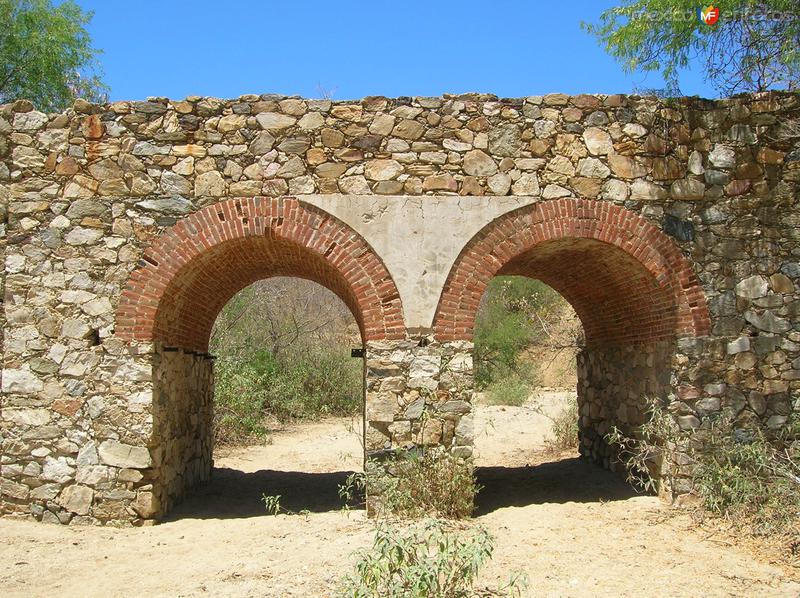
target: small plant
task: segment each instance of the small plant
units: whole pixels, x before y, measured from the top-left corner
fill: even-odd
[[[296,512],[285,508],[281,506],[280,501],[281,495],[270,495],[262,494],[262,501],[265,505],[265,509],[268,515],[272,516],[276,516],[282,513],[289,515],[297,515],[302,516],[307,520],[311,512],[306,509]]]
[[[362,500],[366,492],[366,475],[360,472],[354,472],[347,477],[344,483],[338,486],[338,494],[343,503],[343,509],[348,512],[352,503]]]
[[[635,436],[629,436],[614,425],[604,439],[618,451],[617,459],[626,466],[626,479],[633,486],[646,492],[658,492],[661,481],[661,465],[680,441],[680,434],[674,419],[657,399],[646,398],[648,416],[644,424],[639,427]]]
[[[281,509],[280,501],[281,495],[270,495],[262,494],[262,502],[264,502],[266,511],[268,515],[272,516],[276,516],[280,513]]]
[[[422,453],[402,452],[380,461],[372,460],[367,465],[367,473],[352,473],[338,489],[339,495],[344,503],[344,509],[348,510],[353,502],[364,498],[369,491],[370,497],[370,507],[377,517],[407,519],[434,517],[448,519],[461,519],[470,517],[474,509],[474,497],[479,489],[474,474],[474,466],[470,459],[457,458],[445,450],[433,449]]]
[[[470,517],[474,509],[474,497],[478,490],[472,460],[455,457],[448,451],[433,449],[422,453],[404,452],[384,461],[370,464],[365,482],[379,516],[405,518],[434,517],[448,519],[461,519]]]
[[[553,436],[545,440],[547,449],[553,452],[559,452],[577,448],[579,446],[578,427],[579,410],[578,409],[577,397],[571,395],[555,416],[551,416],[543,411],[540,407],[536,410],[549,419],[552,424],[551,432]]]
[[[345,578],[341,595],[350,598],[463,598],[476,595],[474,587],[479,570],[491,557],[493,550],[493,538],[481,527],[470,529],[433,519],[400,530],[384,524],[379,525],[372,548],[361,552],[355,573]],[[486,590],[493,595],[519,596],[526,584],[523,576],[517,573],[507,585],[499,590]]]

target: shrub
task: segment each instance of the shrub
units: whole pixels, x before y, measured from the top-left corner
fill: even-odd
[[[268,431],[265,422],[269,416],[282,421],[331,415],[350,415],[359,412],[363,402],[363,373],[361,361],[350,358],[346,349],[333,347],[317,347],[301,351],[285,353],[277,358],[267,351],[258,351],[243,357],[225,357],[218,359],[215,368],[215,389],[216,437],[219,442],[240,442],[263,439]]]
[[[368,461],[365,474],[352,474],[338,493],[347,502],[352,501],[356,494],[363,494],[365,490],[370,494],[370,507],[378,517],[408,519],[431,517],[447,519],[461,519],[470,517],[474,510],[474,497],[478,490],[472,460],[456,457],[444,449],[432,449],[421,453],[406,451],[378,460]]]
[[[617,458],[626,468],[626,478],[635,488],[649,492],[656,492],[660,489],[662,462],[671,460],[679,439],[680,433],[674,419],[657,399],[645,398],[648,414],[644,423],[637,429],[636,434],[632,437],[613,425],[605,437],[606,441],[618,451]]]
[[[372,548],[361,552],[353,574],[345,578],[342,595],[351,598],[464,598],[475,595],[473,588],[480,569],[491,557],[493,550],[493,539],[484,528],[469,529],[434,519],[401,530],[384,524],[378,526]],[[520,589],[525,585],[523,577],[518,575],[499,591],[511,596],[519,596]],[[492,595],[498,595],[498,591],[492,591]]]
[[[537,364],[528,353],[557,355],[564,350],[574,352],[582,343],[582,332],[576,320],[569,319],[569,313],[574,314],[565,301],[558,293],[540,281],[518,276],[503,276],[492,279],[481,301],[476,318],[474,338],[475,387],[485,391],[487,399],[494,404],[519,406],[527,401],[531,391],[540,383]]]
[[[577,397],[570,395],[565,404],[563,404],[555,416],[550,416],[541,411],[540,412],[550,419],[552,424],[551,432],[553,436],[546,439],[546,445],[548,449],[554,452],[559,452],[571,449],[575,449],[579,446],[578,425],[579,413]]]
[[[350,358],[349,349],[359,338],[357,325],[348,309],[338,297],[320,285],[306,280],[279,277],[258,282],[244,289],[232,298],[219,314],[212,333],[210,348],[219,358],[216,363],[216,428],[218,442],[262,441],[267,432],[266,422],[272,418],[280,421],[329,415],[349,415],[357,413],[363,405],[363,361]]]
[[[658,489],[660,462],[675,462],[679,449],[688,463],[693,485],[707,511],[726,518],[739,529],[745,529],[754,535],[783,535],[794,551],[800,544],[800,418],[795,414],[782,432],[772,434],[762,430],[748,430],[736,428],[729,418],[720,417],[707,429],[697,432],[703,442],[692,441],[688,433],[679,430],[670,414],[658,402],[650,401],[650,416],[634,438],[614,429],[605,438],[619,449],[621,461],[627,466],[629,480],[648,490]]]
[[[776,438],[770,439],[760,430],[744,435],[733,434],[721,427],[709,433],[707,444],[694,453],[697,464],[695,474],[695,484],[706,508],[716,514],[728,517],[743,516],[753,524],[753,531],[758,534],[781,532],[796,524],[800,515],[800,445],[797,441],[800,436],[790,437],[785,433]]]
[[[505,376],[507,372],[516,370],[520,353],[533,342],[543,336],[542,325],[556,305],[563,303],[563,299],[553,290],[539,281],[523,277],[496,277],[492,279],[484,295],[477,315],[474,338],[475,346],[475,379],[480,388]]]
[[[520,406],[527,402],[531,394],[534,384],[532,380],[527,379],[512,371],[508,371],[506,376],[502,377],[494,375],[496,379],[489,383],[485,388],[485,394],[489,403],[495,405],[499,405]]]

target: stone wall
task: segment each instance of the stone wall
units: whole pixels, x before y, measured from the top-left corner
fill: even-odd
[[[595,363],[586,367],[601,413],[609,413],[615,399],[603,384],[636,386],[644,371],[626,365],[643,344],[670,340],[668,400],[685,425],[702,429],[716,413],[728,410],[741,427],[780,428],[800,405],[800,211],[798,207],[800,102],[797,94],[765,94],[715,101],[687,98],[668,102],[642,97],[554,94],[517,99],[475,95],[334,102],[264,95],[225,100],[198,97],[93,105],[80,101],[63,114],[43,114],[24,101],[0,107],[0,235],[4,260],[2,403],[0,407],[0,510],[60,522],[142,522],[142,513],[158,513],[205,471],[207,446],[202,443],[189,470],[160,459],[172,433],[156,426],[154,370],[163,364],[153,342],[202,353],[203,334],[188,324],[190,315],[203,315],[203,327],[235,287],[274,274],[315,276],[344,296],[365,331],[370,363],[391,363],[368,372],[368,440],[371,451],[438,439],[467,454],[470,386],[466,358],[482,284],[499,272],[538,276],[563,292],[592,332]],[[208,400],[208,369],[196,363],[168,370],[190,390],[175,390],[175,405]],[[404,210],[411,195],[422,220],[371,230],[367,223]],[[192,341],[172,344],[141,323],[167,312],[170,337]],[[451,351],[460,357],[463,376],[451,383],[442,367]],[[391,208],[378,201],[342,208],[341,196],[382,196]],[[170,420],[190,452],[185,415],[174,413]],[[201,275],[211,267],[230,275],[223,286],[213,286]],[[135,288],[138,303],[121,318],[122,297]],[[433,425],[424,427],[417,416],[423,397]],[[292,267],[260,270],[264,255]],[[393,283],[416,272],[426,287]],[[206,251],[227,235],[247,241]],[[458,219],[443,217],[447,201],[459,205]],[[374,246],[403,248],[383,261]],[[460,234],[439,241],[457,220]],[[541,234],[527,244],[520,239],[536,227]],[[368,242],[375,230],[393,242]],[[480,257],[469,252],[490,237]],[[605,454],[592,439],[593,456]],[[186,381],[192,367],[199,382]]]
[[[151,394],[152,361],[148,346],[127,344],[108,339],[102,348],[80,351],[85,345],[72,339],[63,339],[49,347],[47,358],[58,366],[46,383],[37,383],[34,374],[25,377],[26,369],[5,369],[2,414],[2,514],[30,514],[45,521],[86,524],[96,523],[127,523],[140,518],[133,507],[139,488],[148,483],[153,462],[147,445],[152,436]],[[30,371],[40,373],[35,360]]]
[[[199,483],[210,479],[213,462],[212,456],[214,436],[213,423],[213,403],[214,393],[213,360],[209,355],[190,352],[175,348],[161,348],[154,357],[154,383],[152,409],[153,417],[153,433],[151,441],[151,451],[155,476],[150,487],[145,486],[139,489],[134,507],[140,517],[147,519],[164,515],[193,487]]]
[[[377,457],[391,451],[413,447],[445,446],[457,456],[471,457],[473,440],[472,401],[473,396],[472,373],[472,344],[465,341],[442,343],[426,337],[401,341],[371,341],[367,342],[366,413],[366,458]]]
[[[674,349],[672,343],[662,342],[649,345],[631,345],[621,348],[585,349],[578,353],[577,360],[580,454],[605,468],[618,469],[617,454],[604,438],[615,427],[626,435],[634,435],[647,416],[647,399],[661,399],[666,397],[669,390],[671,371],[671,359]]]

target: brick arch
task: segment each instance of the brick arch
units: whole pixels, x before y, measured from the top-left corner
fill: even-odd
[[[646,219],[622,207],[606,202],[588,200],[560,199],[522,207],[497,218],[470,240],[457,258],[445,284],[434,321],[434,333],[439,340],[471,339],[478,305],[489,282],[496,275],[523,275],[539,279],[558,291],[572,304],[582,321],[589,347],[606,344],[616,346],[682,337],[708,335],[711,327],[706,300],[693,269],[674,242]]]
[[[338,295],[352,311],[365,340],[393,339],[405,337],[401,302],[395,285],[385,266],[363,238],[341,221],[323,211],[292,198],[228,199],[205,208],[183,219],[159,236],[145,252],[138,268],[132,272],[122,293],[116,316],[116,335],[125,340],[158,341],[167,345],[206,352],[212,327],[221,308],[236,292],[258,280],[275,276],[294,276],[318,282]]]

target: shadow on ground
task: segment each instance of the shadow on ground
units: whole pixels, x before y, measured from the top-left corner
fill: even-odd
[[[215,468],[210,482],[204,484],[191,491],[190,495],[170,513],[166,520],[186,518],[243,518],[267,515],[261,495],[280,495],[280,506],[294,512],[306,510],[313,513],[335,511],[342,508],[343,502],[338,493],[338,489],[352,472],[346,471],[327,473],[311,473],[288,471],[262,470],[250,473],[227,468]]]
[[[476,499],[476,515],[483,515],[504,507],[518,507],[542,503],[593,502],[624,500],[636,495],[635,490],[617,475],[598,466],[576,457],[522,467],[480,467],[476,469],[476,477],[481,488]]]
[[[227,468],[216,468],[211,481],[195,489],[168,517],[167,521],[185,518],[244,518],[267,515],[261,495],[280,495],[280,506],[293,512],[308,511],[314,513],[337,511],[344,505],[337,491],[352,472],[312,473],[266,470],[249,473]],[[477,467],[476,474],[481,489],[476,499],[476,515],[482,515],[506,507],[547,503],[590,502],[623,500],[635,495],[635,491],[616,475],[578,458],[569,458],[526,467]]]

